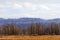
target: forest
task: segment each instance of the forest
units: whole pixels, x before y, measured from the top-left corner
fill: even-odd
[[[35,36],[40,35],[60,35],[60,24],[58,24],[55,22],[53,22],[48,25],[47,26],[40,23],[36,23],[32,22],[34,23],[29,24],[27,27],[23,28],[20,26],[15,25],[13,24],[1,25],[0,26],[0,35],[31,35]]]

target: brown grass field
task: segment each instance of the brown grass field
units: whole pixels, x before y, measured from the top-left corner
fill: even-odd
[[[0,36],[0,40],[60,40],[60,35],[52,35],[54,36],[49,35],[46,35],[42,36]]]

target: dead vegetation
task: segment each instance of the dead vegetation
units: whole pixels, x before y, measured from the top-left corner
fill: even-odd
[[[60,35],[55,36],[57,35],[50,36],[52,35],[45,35],[43,36],[4,36],[0,37],[0,40],[60,40]]]

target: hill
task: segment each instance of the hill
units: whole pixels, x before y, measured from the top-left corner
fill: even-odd
[[[55,19],[43,20],[45,19],[35,18],[25,18],[13,19],[6,19],[0,18],[0,24],[3,25],[12,23],[20,26],[25,27],[29,24],[33,22],[36,23],[41,23],[45,25],[47,25],[51,23],[52,22],[60,23],[60,19],[59,18]]]

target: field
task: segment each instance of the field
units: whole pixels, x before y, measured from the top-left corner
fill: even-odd
[[[55,36],[57,35],[52,36],[48,35],[50,36],[44,35],[46,36],[0,36],[0,40],[60,40],[60,36],[59,35]]]

